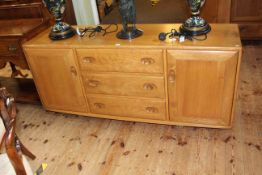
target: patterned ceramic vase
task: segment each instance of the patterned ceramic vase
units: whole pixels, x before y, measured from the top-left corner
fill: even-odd
[[[43,0],[44,3],[47,8],[52,15],[54,16],[55,20],[55,25],[53,26],[49,35],[49,38],[53,40],[59,40],[68,38],[72,37],[75,33],[75,30],[68,24],[62,21],[62,17],[65,9],[65,0]]]
[[[206,0],[187,0],[191,10],[191,17],[186,20],[180,28],[180,31],[185,34],[193,36],[206,34],[211,31],[211,27],[210,26],[203,18],[199,16],[200,12],[200,8],[204,5],[205,1]]]

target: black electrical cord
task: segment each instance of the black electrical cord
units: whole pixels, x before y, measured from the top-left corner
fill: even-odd
[[[84,37],[88,32],[89,34],[89,38],[96,36],[96,33],[103,33],[102,36],[104,36],[110,33],[113,33],[118,31],[118,25],[116,24],[111,24],[109,25],[104,28],[101,26],[100,25],[95,27],[87,27],[80,29],[82,28],[79,28],[77,29],[77,33],[80,37]],[[113,30],[108,30],[113,26],[115,26],[115,29]]]
[[[205,36],[202,38],[192,36],[192,39],[199,41],[203,41],[207,39],[207,34],[205,34],[201,36]]]
[[[178,37],[180,39],[182,38],[187,39],[191,41],[195,40],[199,41],[203,41],[207,39],[207,35],[205,34],[203,38],[198,37],[189,35],[184,33],[179,32],[175,29],[171,29],[171,31],[167,33],[165,33],[163,32],[159,34],[159,40],[163,41],[168,37],[170,39],[174,39]]]
[[[108,26],[104,28],[105,32],[104,35],[111,33],[117,32],[118,30],[118,25],[116,24],[112,24],[108,25]],[[115,27],[115,29],[110,31],[108,31],[108,29],[112,28],[110,27],[114,25]]]

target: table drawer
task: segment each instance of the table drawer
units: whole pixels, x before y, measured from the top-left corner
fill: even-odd
[[[109,72],[126,72],[149,73],[163,73],[163,51],[160,49],[77,49],[77,54],[80,64],[82,70],[92,71]]]
[[[0,44],[0,55],[3,56],[15,56],[21,54],[21,50],[18,40],[14,39],[1,39]]]
[[[88,97],[88,100],[90,108],[91,113],[98,114],[127,117],[142,118],[148,119],[163,120],[166,118],[165,101],[160,99],[152,99],[130,98],[121,97],[107,96],[90,96],[92,97]]]
[[[87,73],[83,73],[83,77],[85,89],[87,94],[105,94],[114,95],[133,96],[144,97],[161,98],[165,98],[165,96],[164,77],[159,76],[143,76],[116,74],[94,74],[89,73],[85,72]]]

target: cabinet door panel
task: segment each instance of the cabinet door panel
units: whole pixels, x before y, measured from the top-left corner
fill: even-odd
[[[53,109],[77,111],[81,112],[86,111],[85,97],[84,97],[78,72],[74,56],[73,51],[69,49],[27,49],[26,52],[28,61],[33,74],[34,80],[35,82],[42,101],[47,108]]]
[[[168,51],[168,62],[169,80],[168,84],[169,96],[170,119],[174,121],[204,124],[223,125],[229,125],[231,120],[232,105],[234,97],[235,83],[238,56],[237,52],[232,51],[221,52],[223,51],[184,51]]]

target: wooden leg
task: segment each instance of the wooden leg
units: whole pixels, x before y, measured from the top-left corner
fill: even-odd
[[[20,140],[20,139],[17,138],[19,141],[21,148],[22,153],[27,156],[33,160],[37,157],[32,153],[24,146]]]
[[[3,136],[3,138],[1,138],[0,143],[0,150],[2,147],[3,143],[5,139],[4,139],[6,136],[6,131]]]
[[[24,78],[28,76],[28,74],[23,75],[25,74],[21,74],[23,73],[19,70],[17,70],[15,64],[14,64],[10,62],[10,64],[12,71],[11,78],[14,78],[19,75],[23,77]]]
[[[7,151],[6,149],[8,157],[13,166],[15,170],[16,174],[21,175],[26,175],[26,171],[25,169],[21,158],[17,152],[16,149],[12,148],[7,148]]]

